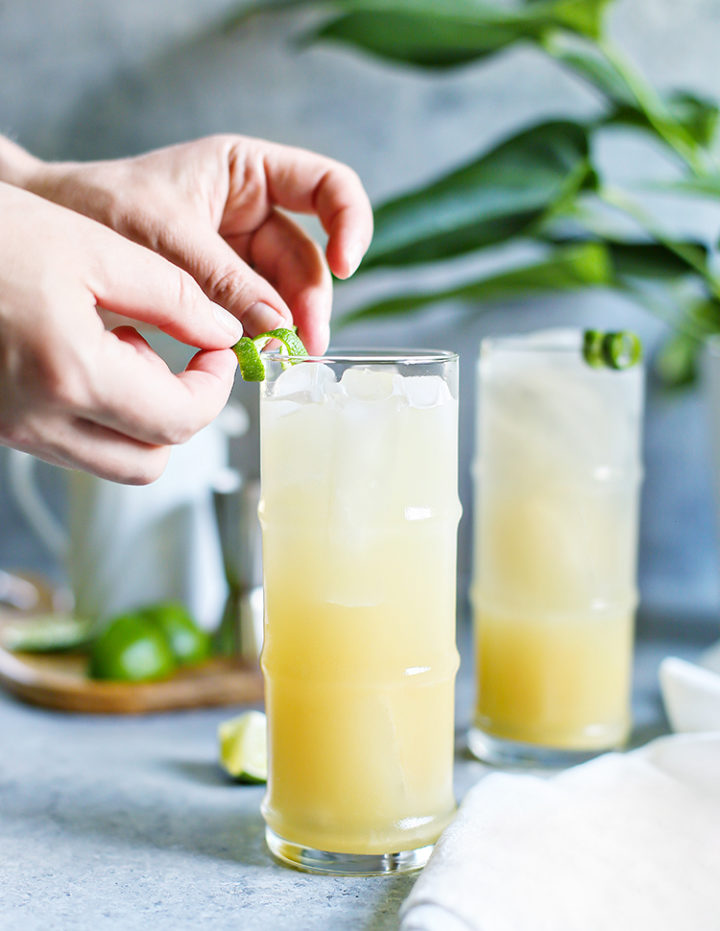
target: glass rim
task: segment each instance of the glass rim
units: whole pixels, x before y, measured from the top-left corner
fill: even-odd
[[[537,338],[538,334],[542,334],[543,330],[535,330],[525,334],[521,333],[487,337],[482,338],[480,346],[482,353],[491,350],[503,350],[520,352],[532,354],[557,353],[567,353],[576,354],[582,351],[582,344],[583,330],[579,328],[565,328],[561,331],[548,329],[546,338]],[[570,332],[578,336],[577,343],[569,343],[566,336]]]
[[[315,355],[299,356],[285,353],[281,350],[269,350],[262,353],[263,360],[271,362],[317,362],[327,364],[361,364],[384,365],[398,364],[409,365],[440,364],[459,360],[458,353],[448,350],[424,349],[368,349],[361,348],[330,351],[323,355]]]

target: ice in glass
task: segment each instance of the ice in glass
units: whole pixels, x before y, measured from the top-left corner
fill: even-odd
[[[270,354],[261,399],[261,504],[266,620],[262,665],[265,677],[269,746],[269,781],[263,808],[269,846],[277,856],[302,867],[333,872],[377,872],[421,866],[455,808],[452,788],[454,680],[458,664],[455,637],[456,534],[460,511],[457,490],[457,359],[452,354],[416,354],[399,358],[350,355],[305,361],[284,369]]]
[[[591,367],[582,356],[580,331],[544,331],[534,334],[483,341],[479,363],[473,602],[477,668],[477,701],[469,745],[479,757],[499,762],[530,760],[561,761],[622,744],[628,735],[634,611],[636,607],[636,563],[643,373],[639,364],[623,371]]]

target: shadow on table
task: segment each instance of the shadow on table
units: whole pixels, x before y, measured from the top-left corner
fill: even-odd
[[[418,877],[419,873],[407,874],[388,877],[380,881],[387,883],[387,887],[377,905],[373,914],[358,926],[359,931],[396,931],[399,927],[399,911],[402,904]]]
[[[234,784],[233,780],[225,774],[217,763],[193,760],[172,760],[167,763],[167,767],[171,771],[197,783],[208,786],[226,786]]]

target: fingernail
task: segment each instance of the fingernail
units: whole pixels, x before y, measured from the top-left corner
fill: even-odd
[[[220,305],[213,303],[213,311],[216,322],[236,341],[242,337],[243,333],[243,327],[240,321],[232,314]]]
[[[330,340],[330,328],[328,324],[319,324],[317,328],[317,341],[322,347],[321,354],[327,350]]]
[[[365,251],[363,244],[358,241],[351,241],[346,248],[345,253],[346,260],[348,267],[348,276],[353,274],[356,271],[360,264],[364,255]]]
[[[259,333],[265,332],[278,327],[288,325],[287,320],[274,308],[262,302],[256,302],[249,307],[242,316],[248,321],[252,321],[252,328]]]

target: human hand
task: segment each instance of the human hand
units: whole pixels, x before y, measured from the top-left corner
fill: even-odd
[[[243,332],[238,320],[208,300],[191,276],[161,257],[91,220],[11,185],[0,184],[0,441],[60,465],[82,468],[108,479],[141,485],[158,477],[167,462],[169,446],[186,440],[216,416],[227,401],[236,368],[235,354],[229,349]],[[182,374],[174,375],[132,326],[110,331],[104,327],[97,306],[158,327],[186,344],[201,347]]]
[[[320,354],[327,349],[332,296],[331,271],[342,279],[354,273],[373,236],[370,203],[356,174],[343,164],[307,151],[240,136],[220,135],[166,148],[133,158],[102,162],[47,164],[35,161],[24,182],[29,190],[99,221],[127,237],[154,250],[191,274],[209,297],[236,315],[250,336],[294,321],[310,354]],[[327,234],[326,262],[319,247],[283,210],[317,214]]]

